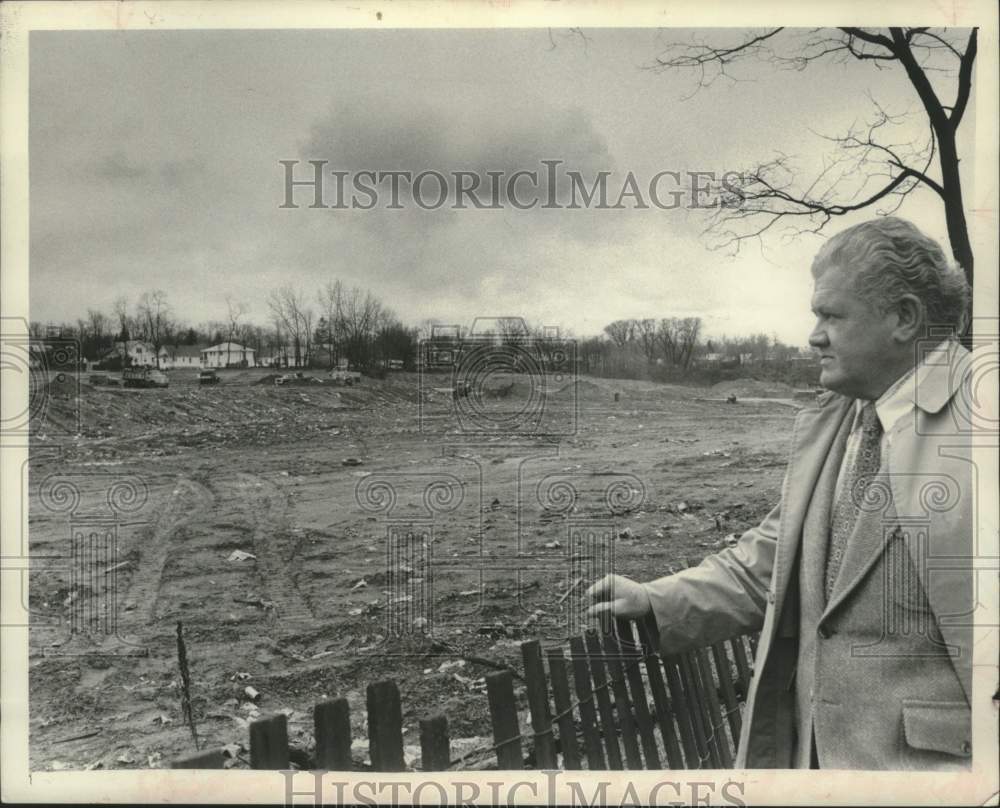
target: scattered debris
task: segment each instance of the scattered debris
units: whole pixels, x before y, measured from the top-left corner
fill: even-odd
[[[563,545],[557,540],[549,542],[544,545],[545,549],[558,549]]]
[[[245,747],[240,743],[233,743],[222,746],[221,749],[224,755],[228,757],[235,758],[240,754],[245,751]]]
[[[132,562],[130,560],[126,560],[112,566],[104,570],[104,574],[107,575],[120,569],[130,566]]]
[[[350,457],[346,458],[342,461],[342,465],[347,466],[358,466],[362,465],[362,461],[357,458]]]
[[[255,702],[259,699],[260,693],[253,687],[248,685],[244,689],[244,693],[250,701]]]
[[[558,602],[559,604],[563,603],[570,594],[585,580],[581,577],[577,577],[567,590],[559,597]]]
[[[100,734],[101,730],[98,729],[59,739],[52,741],[53,744],[67,743],[68,742],[90,738]]]
[[[237,603],[249,605],[267,610],[275,608],[274,602],[272,601],[265,600],[259,597],[247,598],[242,598],[233,596],[233,601]]]
[[[227,559],[229,561],[233,561],[256,560],[257,558],[255,554],[240,550],[234,550]]]
[[[528,628],[532,626],[537,623],[541,616],[545,614],[545,612],[537,608],[521,625],[522,628]]]

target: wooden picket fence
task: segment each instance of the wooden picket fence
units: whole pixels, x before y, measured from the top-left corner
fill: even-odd
[[[311,757],[299,752],[296,763],[299,767],[331,771],[347,771],[362,768],[382,772],[405,771],[401,700],[398,686],[392,680],[384,680],[367,686],[367,705],[370,765],[356,763],[352,755],[352,735],[348,702],[344,697],[325,701],[313,707],[315,749]],[[274,770],[288,770],[293,760],[293,752],[289,746],[286,714],[279,713],[250,722],[249,761],[251,769]],[[420,720],[420,739],[423,771],[443,771],[451,765],[447,718],[442,715],[435,715]],[[225,769],[226,756],[222,748],[202,751],[173,761],[170,768],[183,769]]]
[[[741,727],[741,707],[748,691],[757,636],[744,635],[678,656],[660,655],[655,620],[651,617],[641,621],[618,620],[569,640],[569,660],[562,646],[543,650],[538,639],[521,643],[531,730],[526,736],[520,730],[512,671],[501,671],[485,676],[494,743],[452,761],[447,718],[439,713],[420,720],[421,770],[432,771],[496,765],[501,770],[536,768],[582,770],[732,768]],[[252,769],[287,770],[294,759],[297,766],[338,772],[364,768],[384,773],[405,770],[400,693],[396,683],[386,680],[367,686],[367,709],[370,764],[352,759],[352,736],[348,703],[344,697],[326,701],[314,706],[315,749],[310,757],[289,748],[286,715],[278,713],[250,723],[249,762]],[[172,768],[224,769],[227,757],[222,749],[211,749],[172,761]]]
[[[591,770],[733,768],[741,726],[741,708],[749,688],[757,635],[740,636],[677,656],[659,654],[656,621],[650,616],[643,621],[617,620],[600,632],[593,629],[570,639],[570,664],[562,648],[547,648],[548,677],[539,640],[521,644],[532,731],[529,737],[520,734],[511,672],[498,672],[485,677],[499,769],[520,769],[525,766],[524,743],[529,744],[528,761],[536,768],[587,769]]]

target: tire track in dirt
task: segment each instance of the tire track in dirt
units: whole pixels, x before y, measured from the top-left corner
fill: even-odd
[[[189,478],[178,477],[177,482],[168,500],[154,522],[150,536],[140,549],[140,562],[128,590],[128,598],[137,605],[135,622],[139,624],[131,626],[138,634],[148,629],[157,619],[157,605],[162,584],[165,567],[173,545],[173,540],[179,529],[210,510],[216,501],[212,492],[203,485]]]
[[[280,487],[265,478],[246,472],[236,472],[231,479],[214,478],[212,484],[218,497],[226,503],[226,507],[238,510],[250,523],[253,552],[257,558],[257,570],[263,598],[275,604],[276,622],[284,634],[292,629],[315,625],[315,614],[298,587],[295,572],[295,566],[300,545],[305,535],[297,535],[291,530],[288,514],[288,497]]]

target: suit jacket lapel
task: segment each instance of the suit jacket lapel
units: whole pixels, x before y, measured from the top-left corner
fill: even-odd
[[[853,418],[852,408],[848,408],[829,451],[821,473],[816,482],[803,527],[802,560],[801,574],[802,580],[801,600],[803,616],[814,622],[818,620],[826,606],[825,587],[826,562],[830,538],[830,526],[837,479],[840,471]]]
[[[793,430],[792,449],[782,494],[783,507],[780,532],[776,553],[774,580],[775,601],[779,612],[785,597],[801,540],[805,518],[819,476],[848,409],[852,403],[852,399],[832,394],[822,396],[819,408],[804,409],[798,415]]]

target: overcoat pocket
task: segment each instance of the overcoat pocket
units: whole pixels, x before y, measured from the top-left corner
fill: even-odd
[[[971,757],[971,710],[965,702],[928,701],[905,699],[902,708],[903,731],[905,742],[910,748],[942,753],[966,758]]]

